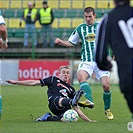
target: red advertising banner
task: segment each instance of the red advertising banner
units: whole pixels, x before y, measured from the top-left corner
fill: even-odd
[[[18,76],[18,80],[22,80],[35,79],[40,79],[48,77],[52,75],[58,76],[58,70],[61,65],[69,65],[69,61],[61,61],[53,60],[49,61],[51,60],[46,61],[36,60],[38,61],[33,60],[35,61],[31,60],[20,60],[19,63],[19,69]]]

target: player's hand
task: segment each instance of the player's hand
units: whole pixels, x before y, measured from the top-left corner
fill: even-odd
[[[61,39],[57,38],[56,37],[55,44],[59,44],[63,41]]]
[[[98,122],[95,120],[90,120],[90,122]]]
[[[13,80],[6,80],[7,83],[13,84],[17,84],[17,81]]]
[[[4,49],[8,48],[7,42],[6,45],[5,43],[4,45],[2,39],[0,39],[0,48]]]
[[[6,44],[2,45],[4,44],[0,44],[0,48],[5,49],[9,48],[8,47],[8,45]]]

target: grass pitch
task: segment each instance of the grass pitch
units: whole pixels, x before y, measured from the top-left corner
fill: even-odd
[[[14,85],[10,85],[8,86],[2,86],[3,109],[3,111],[1,121],[0,133],[125,133],[129,132],[127,129],[127,123],[131,121],[131,115],[124,99],[117,85],[111,85],[112,95],[112,104],[111,109],[114,115],[114,120],[109,121],[106,117],[103,110],[102,89],[101,85],[91,85],[93,97],[95,103],[95,107],[92,109],[85,108],[85,109],[81,108],[84,113],[91,119],[94,119],[98,121],[96,123],[92,123],[86,122],[79,118],[78,122],[72,122],[68,123],[62,122],[34,122],[34,119],[40,116],[49,111],[47,104],[47,94],[46,92],[47,88],[45,87],[41,88],[40,86],[31,87]],[[78,89],[78,85],[76,86],[75,84],[75,88]],[[82,100],[84,100],[84,97],[82,97]]]

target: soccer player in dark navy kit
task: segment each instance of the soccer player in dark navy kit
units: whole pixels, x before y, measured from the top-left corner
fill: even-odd
[[[99,68],[103,70],[111,70],[112,66],[112,65],[107,55],[107,48],[109,45],[112,49],[114,56],[115,54],[115,59],[117,63],[118,67],[118,73],[120,81],[119,82],[120,88],[122,93],[123,93],[131,112],[132,112],[133,115],[133,88],[132,84],[133,84],[132,74],[133,68],[132,64],[133,60],[133,7],[130,6],[130,0],[114,0],[115,7],[112,11],[105,15],[105,16],[101,22],[100,25],[98,32],[97,40],[96,45],[97,45],[96,52],[96,61],[97,63]]]
[[[48,87],[47,95],[48,95],[48,104],[50,111],[56,116],[52,116],[52,114],[51,113],[47,113],[41,117],[37,118],[36,121],[59,121],[64,119],[62,117],[65,112],[66,111],[72,107],[73,107],[76,112],[78,113],[79,117],[88,122],[96,122],[92,120],[91,120],[81,111],[77,105],[80,98],[83,93],[83,91],[81,88],[77,93],[75,90],[68,82],[70,78],[70,67],[68,66],[61,66],[59,69],[59,75],[58,77],[54,76],[51,76],[47,78],[38,80],[29,80],[19,81],[11,80],[7,80],[8,83],[22,85],[33,86],[37,85],[46,86]]]

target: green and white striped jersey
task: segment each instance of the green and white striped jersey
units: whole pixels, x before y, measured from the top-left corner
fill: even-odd
[[[93,25],[89,25],[85,23],[83,23],[76,27],[76,28],[72,33],[69,38],[68,41],[74,45],[76,45],[78,42],[80,38],[82,42],[81,55],[81,61],[94,61],[95,55],[95,43],[96,33],[99,22],[95,22]]]

